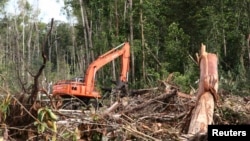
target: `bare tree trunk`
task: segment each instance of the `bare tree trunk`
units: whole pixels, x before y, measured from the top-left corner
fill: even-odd
[[[32,56],[34,56],[36,54],[38,57],[40,53],[40,42],[39,38],[40,38],[39,34],[38,21],[37,23],[36,21],[35,26],[37,32],[36,37],[36,47],[35,45],[33,51]]]
[[[126,22],[126,18],[127,10],[127,5],[128,1],[126,0],[124,2],[124,7],[123,20],[124,24]]]
[[[26,59],[28,58],[25,58],[26,47],[24,46],[26,45],[25,40],[26,36],[25,36],[26,20],[25,21],[26,13],[26,5],[27,1],[26,0],[22,0],[21,2],[20,0],[19,7],[21,12],[22,20],[22,51],[20,48],[20,59],[23,61],[20,61],[20,68],[19,68],[21,71],[21,76],[23,77],[24,81],[28,81],[27,78],[28,74],[25,71],[25,62],[27,61]]]
[[[73,26],[70,27],[71,31],[72,35],[71,33],[72,36],[71,36],[73,49],[72,53],[73,51],[72,57],[73,63],[73,67],[75,71],[75,72],[79,72],[78,71],[76,63],[76,50],[75,46],[76,48],[75,39],[75,31],[73,27]]]
[[[242,44],[241,42],[242,45],[240,55],[240,59],[239,57],[240,61],[239,68],[240,73],[239,76],[244,79],[245,77],[246,79],[246,71],[244,63],[244,56],[246,52],[247,47],[248,48],[245,41],[245,37],[246,36],[242,35]]]
[[[79,0],[80,4],[81,11],[82,21],[84,36],[85,45],[86,53],[85,54],[86,58],[85,56],[87,64],[86,63],[87,67],[90,63],[89,57],[88,44],[88,40],[86,28],[85,24],[85,20],[84,13],[83,4],[82,0]]]
[[[114,8],[115,14],[115,37],[117,38],[119,35],[119,24],[118,9],[117,11],[118,7],[117,0],[115,0],[114,6],[115,10]],[[115,60],[112,60],[112,78],[113,80],[117,80],[116,73],[116,69]],[[112,27],[113,26],[110,26],[110,30]],[[110,25],[112,25],[111,23]]]
[[[60,66],[60,62],[59,64],[60,60],[58,50],[58,43],[56,39],[55,44],[55,48],[56,58],[57,66],[56,64],[57,68],[57,72],[59,72]]]
[[[22,69],[20,72],[20,68],[22,68],[20,51],[20,47],[19,43],[20,35],[18,28],[17,22],[17,18],[14,18],[14,22],[15,36],[14,34],[15,38],[14,36],[15,40],[14,38],[15,41],[14,48],[15,46],[14,51],[14,58],[15,66],[17,74],[19,77],[19,84],[22,85],[23,76],[20,76],[21,73],[22,75]]]
[[[5,54],[4,56],[5,49],[4,42],[2,37],[0,34],[0,65],[3,66],[4,62],[4,58]]]
[[[224,55],[227,56],[227,48],[226,41],[225,37],[226,39],[225,35],[225,31],[223,28],[222,32],[223,36],[222,34],[223,38],[223,43]],[[222,0],[221,3],[221,7],[224,7],[224,4]],[[222,14],[223,15],[224,15],[224,11],[223,8],[221,8],[222,12],[221,10]],[[224,17],[222,17],[223,19],[224,21]]]
[[[227,56],[227,48],[225,36],[225,30],[223,28],[223,41],[224,51],[224,55]]]
[[[216,54],[208,53],[206,51],[206,46],[202,44],[200,53],[201,52],[200,56],[197,55],[197,60],[199,64],[200,68],[200,79],[198,92],[196,96],[197,97],[197,101],[194,109],[193,110],[188,132],[190,134],[202,133],[206,133],[208,125],[212,124],[213,121],[214,105],[218,100],[218,94],[217,96],[218,86],[218,68],[217,70],[218,59]]]
[[[249,69],[250,67],[250,34],[248,35],[247,44],[248,53],[249,61]]]
[[[132,13],[133,8],[132,5],[133,7],[133,0],[129,0],[130,13],[129,11],[130,15],[129,14],[130,29],[130,46],[133,46],[133,11]],[[134,67],[135,69],[134,65],[135,67],[134,62],[135,58],[133,48],[131,48],[131,63],[132,79],[132,83],[135,84],[135,72]]]
[[[23,17],[22,22],[23,22],[22,25],[22,57],[21,57],[23,60],[21,64],[21,68],[22,74],[24,77],[24,79],[26,79],[25,75],[26,76],[24,64],[25,60],[25,21],[26,11],[25,7],[26,3],[26,0],[24,0],[22,4],[22,19]]]
[[[83,13],[84,14],[85,24],[87,32],[88,44],[88,48],[89,46],[91,56],[90,57],[90,63],[95,59],[94,57],[94,53],[92,39],[92,21],[89,22],[88,17],[87,10],[85,5],[83,1],[82,3]]]
[[[120,35],[119,34],[119,20],[117,6],[117,0],[115,0],[115,16],[116,22],[115,26],[116,32],[116,36]]]
[[[143,10],[141,7],[140,12],[140,19],[141,33],[141,39],[142,53],[142,70],[143,72],[142,71],[143,77],[143,81],[146,80],[145,67],[145,46],[144,31],[143,16]],[[144,4],[143,3],[143,0],[140,0],[140,5]]]
[[[30,27],[29,35],[27,43],[28,51],[28,57],[27,64],[31,64],[30,60],[31,62],[31,42],[33,30],[33,24],[32,23],[29,25]]]
[[[32,55],[31,51],[31,47],[32,33],[34,32],[33,30],[33,26],[32,22],[29,26],[30,32],[29,30],[29,35],[27,43],[28,50],[28,54],[27,65],[33,64],[31,62],[31,53]],[[27,81],[30,81],[31,78],[29,74],[28,73],[27,71],[26,73],[27,77]]]
[[[39,78],[41,75],[44,69],[47,62],[47,57],[45,53],[45,48],[48,42],[48,37],[50,36],[53,26],[53,20],[54,22],[53,18],[51,21],[51,25],[49,30],[46,36],[42,46],[42,53],[43,63],[40,67],[38,71],[34,76],[33,74],[33,78],[34,84],[32,86],[31,90],[31,94],[29,98],[28,103],[31,102],[32,104],[34,103],[40,88],[39,85]]]

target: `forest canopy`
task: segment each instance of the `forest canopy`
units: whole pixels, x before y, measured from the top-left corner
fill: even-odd
[[[76,76],[84,76],[87,66],[100,55],[123,42],[128,41],[131,46],[131,68],[129,76],[129,84],[131,88],[142,88],[155,85],[157,80],[165,79],[170,73],[174,74],[173,81],[183,91],[189,93],[193,87],[197,88],[198,73],[199,73],[197,65],[194,60],[195,54],[202,43],[206,44],[208,52],[212,52],[217,54],[219,58],[219,65],[220,87],[236,94],[245,94],[249,93],[250,88],[249,84],[250,80],[250,48],[249,44],[250,36],[250,0],[233,1],[227,0],[167,0],[156,0],[152,1],[138,0],[133,1],[129,0],[122,1],[118,0],[98,0],[94,1],[84,0],[64,0],[65,6],[62,10],[67,18],[75,16],[78,22],[65,22],[56,20],[45,48],[47,59],[46,67],[40,79],[41,84],[53,83],[62,79],[69,79]],[[37,71],[42,63],[41,47],[44,39],[49,28],[50,23],[43,23],[37,18],[39,13],[36,9],[31,7],[30,3],[26,0],[17,0],[19,12],[15,15],[9,15],[3,10],[9,0],[2,0],[0,3],[0,50],[1,54],[0,61],[0,83],[2,87],[7,87],[13,92],[19,91],[24,87],[29,87],[32,83],[32,79],[31,75]],[[116,80],[118,76],[120,64],[118,60],[103,67],[97,74],[97,85],[108,85],[112,83],[108,80]]]

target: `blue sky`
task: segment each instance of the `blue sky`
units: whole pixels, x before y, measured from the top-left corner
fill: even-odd
[[[54,18],[54,20],[60,20],[66,22],[67,22],[66,16],[63,16],[61,9],[64,5],[64,4],[63,0],[28,0],[28,2],[32,5],[33,9],[39,8],[40,9],[39,20],[46,23],[51,21],[51,18]],[[8,4],[7,9],[8,13],[11,13],[14,14],[18,12],[14,10],[17,9],[17,1],[19,0],[10,0],[10,2]]]

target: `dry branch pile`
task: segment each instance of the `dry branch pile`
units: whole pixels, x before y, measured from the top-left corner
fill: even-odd
[[[187,140],[188,136],[186,135],[189,125],[191,110],[194,106],[196,101],[195,97],[187,94],[182,93],[174,86],[166,82],[161,82],[159,87],[145,90],[132,91],[134,92],[131,96],[116,99],[112,104],[101,107],[97,110],[92,107],[86,109],[70,111],[71,110],[52,110],[60,117],[57,121],[56,140],[83,140],[87,141],[96,140],[157,140],[169,141],[180,140]],[[10,111],[3,125],[3,120],[2,122],[2,132],[11,140],[15,140],[19,139],[26,140],[28,139],[33,140],[48,140],[52,138],[53,132],[47,127],[43,133],[38,134],[34,121],[37,121],[37,110],[42,106],[37,103],[30,105],[24,105],[19,100],[12,96],[12,106],[10,107]],[[214,117],[214,124],[238,124],[249,123],[250,119],[250,97],[239,97],[220,91],[219,91],[221,98],[219,106],[215,108]]]

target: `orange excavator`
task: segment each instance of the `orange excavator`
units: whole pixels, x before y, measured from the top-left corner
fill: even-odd
[[[117,88],[121,88],[123,86],[127,84],[128,80],[129,65],[130,55],[130,46],[128,42],[126,42],[114,48],[100,56],[88,66],[84,79],[83,77],[77,77],[71,80],[61,80],[57,82],[53,85],[53,96],[59,96],[63,98],[63,100],[68,99],[76,98],[82,102],[83,102],[88,105],[89,100],[92,99],[97,99],[101,98],[101,96],[100,92],[95,90],[95,80],[96,72],[105,65],[115,59],[119,57],[121,57],[121,73],[118,82]],[[72,107],[72,102],[68,102]],[[79,103],[74,105],[77,106],[80,104]]]

